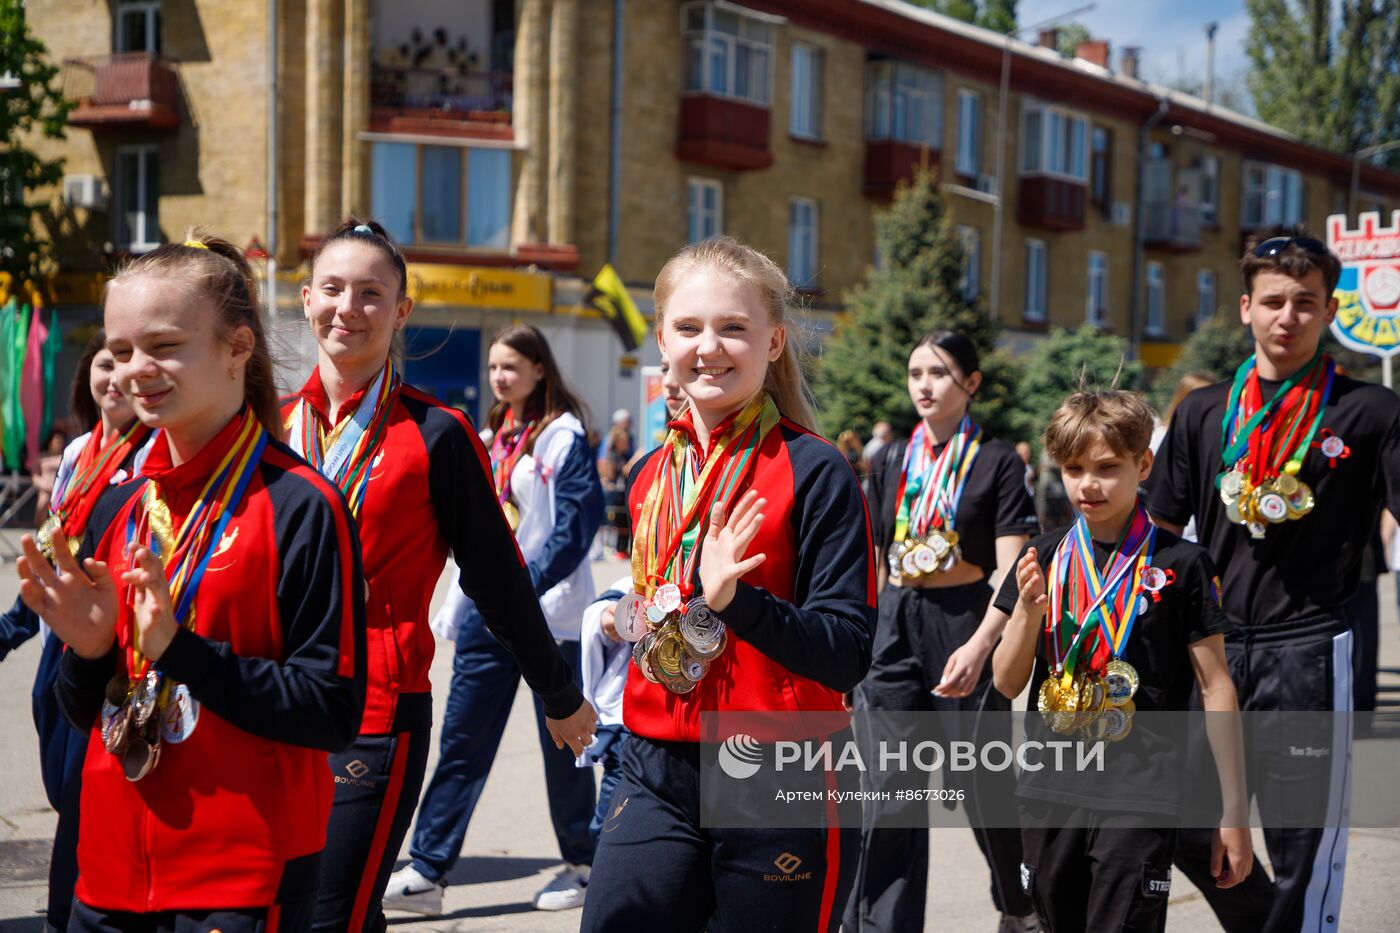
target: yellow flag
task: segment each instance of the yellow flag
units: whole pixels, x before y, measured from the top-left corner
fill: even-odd
[[[599,311],[616,332],[628,352],[636,350],[647,332],[647,322],[632,300],[623,282],[610,264],[605,264],[596,276],[589,291],[584,298],[585,303]]]

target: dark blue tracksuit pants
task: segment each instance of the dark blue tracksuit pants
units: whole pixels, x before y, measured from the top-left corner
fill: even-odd
[[[451,870],[460,855],[469,822],[481,794],[503,734],[520,679],[519,669],[509,652],[491,636],[479,614],[471,612],[458,637],[452,677],[441,731],[439,760],[421,802],[410,848],[413,865],[426,879],[439,880]],[[545,726],[543,710],[537,697],[535,707],[552,823],[564,862],[591,865],[597,836],[589,827],[598,801],[592,768],[576,768],[570,749],[557,750]],[[578,641],[563,641],[558,644],[577,681],[580,677],[580,651]]]

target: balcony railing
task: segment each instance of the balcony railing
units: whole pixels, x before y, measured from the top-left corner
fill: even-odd
[[[513,74],[508,71],[472,71],[456,67],[420,68],[374,64],[371,69],[371,121],[374,129],[386,131],[436,131],[491,136],[510,136],[513,83]]]
[[[677,152],[678,157],[684,161],[730,170],[750,170],[767,168],[774,162],[769,146],[770,112],[767,107],[732,98],[706,94],[685,94],[681,99]]]
[[[1086,187],[1084,183],[1051,176],[1035,175],[1023,175],[1020,180],[1017,202],[1017,219],[1022,225],[1055,231],[1082,230],[1085,225]]]
[[[167,129],[180,125],[179,80],[172,59],[151,52],[134,52],[64,60],[62,78],[65,97],[76,104],[68,119],[70,125],[97,130],[109,127]]]
[[[1203,213],[1199,205],[1178,203],[1169,201],[1147,201],[1144,206],[1144,219],[1145,225],[1144,238],[1146,247],[1177,252],[1188,252],[1200,249],[1203,220]]]
[[[866,141],[863,192],[866,196],[883,200],[891,200],[899,182],[911,180],[922,165],[937,172],[941,164],[941,152],[926,145],[890,139],[879,139]]]

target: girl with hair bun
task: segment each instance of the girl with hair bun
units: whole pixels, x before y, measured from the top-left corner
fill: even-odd
[[[1010,703],[991,687],[990,657],[1009,615],[989,606],[994,591],[989,581],[1009,573],[1029,536],[1040,530],[1023,460],[1009,443],[987,437],[972,416],[971,405],[983,378],[976,346],[965,335],[945,330],[925,334],[908,357],[907,389],[919,419],[909,440],[888,444],[872,463],[869,493],[874,513],[875,546],[884,557],[881,570],[888,582],[880,593],[872,665],[853,698],[857,711],[967,713],[1010,710]],[[849,931],[899,931],[924,928],[929,833],[918,817],[900,818],[896,814],[927,806],[924,802],[880,804],[882,825],[863,829],[860,866],[844,923]],[[1021,838],[1016,828],[982,828],[973,810],[974,835],[990,870],[992,901],[1002,916],[1000,931],[1014,933],[1037,929],[1033,904],[1020,886]],[[979,797],[1014,800],[1014,776],[968,793],[966,806],[975,807]]]
[[[840,452],[812,432],[814,421],[787,316],[790,288],[782,271],[761,252],[721,236],[685,248],[662,268],[655,286],[656,338],[689,403],[674,421],[662,446],[642,459],[633,471],[629,499],[634,531],[632,587],[614,610],[616,631],[634,644],[623,704],[623,721],[631,735],[621,750],[621,772],[602,831],[581,928],[590,932],[658,928],[680,931],[781,929],[836,930],[854,869],[859,818],[845,829],[831,811],[824,828],[790,829],[702,825],[699,778],[703,712],[765,711],[797,714],[812,736],[849,733],[841,696],[859,682],[869,664],[874,618],[874,577],[868,519],[857,478]]]
[[[54,690],[64,717],[89,736],[83,771],[77,889],[68,930],[220,929],[227,933],[308,927],[305,892],[312,890],[333,792],[326,751],[345,747],[355,734],[364,701],[364,588],[350,517],[335,489],[280,442],[273,373],[252,274],[237,247],[219,238],[195,235],[181,244],[166,244],[126,264],[108,285],[104,301],[106,349],[115,358],[114,380],[146,428],[157,429],[138,478],[103,492],[92,511],[75,557],[63,526],[52,530],[53,568],[28,535],[19,564],[21,596],[67,645]]]
[[[303,309],[318,346],[318,364],[299,393],[282,401],[290,444],[341,491],[349,507],[363,554],[367,592],[367,692],[363,718],[352,744],[330,757],[336,791],[315,911],[315,929],[338,932],[386,929],[381,901],[421,789],[428,756],[432,709],[428,672],[434,651],[428,604],[450,552],[460,571],[459,587],[474,600],[493,636],[511,653],[531,688],[541,697],[549,737],[559,749],[567,744],[577,755],[593,736],[594,713],[581,695],[542,615],[530,571],[522,560],[496,498],[486,451],[465,415],[402,382],[397,349],[412,306],[403,257],[379,224],[350,217],[325,239],[312,259],[310,280],[302,289]]]

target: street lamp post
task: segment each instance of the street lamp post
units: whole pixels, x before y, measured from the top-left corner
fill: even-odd
[[[1011,64],[1011,44],[1015,37],[1025,32],[1051,26],[1067,18],[1095,9],[1097,3],[1090,3],[1034,24],[1019,28],[1007,34],[1004,39],[998,105],[996,142],[997,146],[995,193],[991,196],[994,211],[993,224],[992,279],[990,289],[990,314],[995,321],[1000,318],[1002,254],[1003,250],[1002,237],[1004,211],[1006,114]]]

